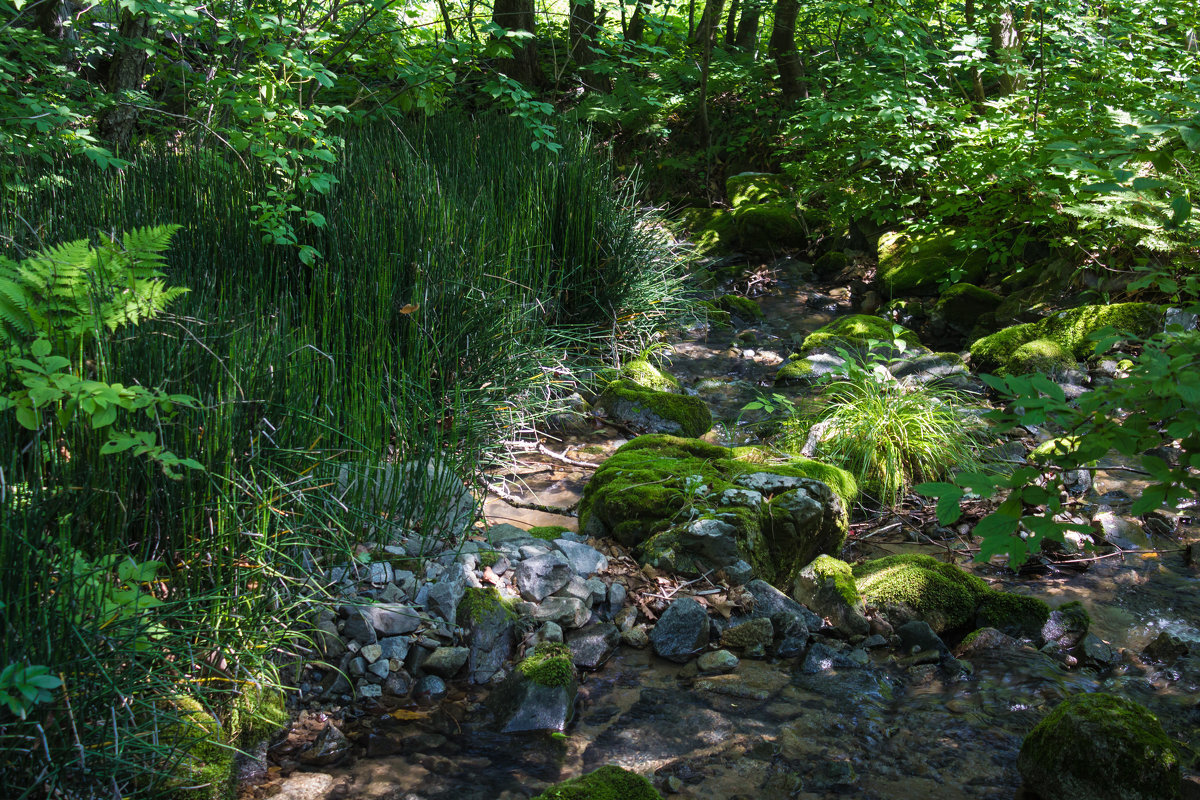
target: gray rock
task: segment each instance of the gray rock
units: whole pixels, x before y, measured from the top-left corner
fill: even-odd
[[[393,580],[393,568],[391,564],[387,562],[380,562],[376,561],[371,563],[368,568],[366,576],[366,580],[372,584],[381,585],[389,582]]]
[[[721,647],[730,647],[745,649],[759,645],[764,647],[770,644],[774,638],[774,627],[771,619],[763,617],[750,619],[730,626],[720,636]]]
[[[1153,661],[1165,663],[1172,663],[1179,658],[1188,655],[1190,649],[1188,644],[1179,638],[1167,632],[1163,631],[1145,647],[1142,654],[1146,658]]]
[[[734,482],[740,486],[762,495],[771,495],[801,487],[804,483],[805,479],[763,471],[744,474],[736,477]]]
[[[713,518],[702,518],[689,522],[678,536],[678,546],[708,563],[719,568],[725,568],[741,560],[738,542],[738,529],[726,522]]]
[[[376,643],[377,637],[371,618],[361,608],[353,606],[344,606],[343,610],[347,616],[342,627],[342,633],[346,639],[357,642],[361,645]]]
[[[1084,637],[1079,646],[1078,650],[1085,664],[1100,669],[1107,668],[1118,661],[1119,657],[1112,647],[1093,633],[1088,633]]]
[[[792,613],[802,619],[809,630],[819,630],[823,624],[822,619],[811,611],[790,598],[785,594],[761,579],[757,579],[745,584],[745,589],[751,594],[755,602],[749,616],[773,618],[775,614],[782,612]]]
[[[493,713],[502,732],[513,733],[540,731],[563,731],[573,716],[577,686],[573,681],[567,686],[547,687],[533,682],[521,674],[520,670],[514,670],[489,696],[486,703]]]
[[[363,616],[379,636],[386,637],[414,632],[420,625],[422,620],[418,612],[413,608],[404,604],[390,603],[383,603],[359,607]]]
[[[380,657],[387,660],[396,659],[402,661],[406,659],[410,648],[410,639],[406,636],[393,636],[380,639],[378,642],[381,652]]]
[[[646,647],[650,644],[650,638],[646,631],[645,626],[638,626],[621,632],[621,640],[623,644],[636,649],[642,649]]]
[[[709,620],[705,608],[693,598],[683,598],[673,602],[661,616],[650,635],[650,640],[655,652],[659,656],[678,663],[684,663],[703,650],[709,639]]]
[[[327,767],[337,764],[347,759],[353,751],[353,746],[341,731],[331,723],[327,723],[325,727],[319,732],[312,744],[297,754],[297,760],[306,766]]]
[[[736,655],[724,649],[705,653],[697,659],[697,668],[701,674],[721,674],[734,671],[740,662]]]
[[[463,576],[462,565],[455,565],[454,569],[448,570],[437,583],[425,585],[418,594],[417,600],[433,616],[443,620],[450,626],[456,625],[456,610],[463,597],[466,582]]]
[[[736,506],[754,508],[759,507],[764,501],[763,495],[759,492],[748,489],[740,488],[728,488],[720,494],[718,498],[718,503],[722,506]]]
[[[469,658],[469,647],[439,647],[432,652],[422,665],[422,669],[425,673],[434,675],[449,680],[457,674],[467,662]]]
[[[1079,603],[1068,603],[1057,609],[1052,610],[1047,621],[1042,627],[1041,634],[1044,643],[1052,643],[1066,649],[1074,648],[1083,638],[1087,634],[1090,621],[1088,613]]]
[[[331,620],[324,619],[317,623],[314,639],[318,649],[326,660],[336,660],[347,650],[335,623]]]
[[[533,543],[539,541],[525,530],[507,523],[503,523],[490,527],[487,532],[488,540],[494,547],[507,543],[511,543],[517,546]]]
[[[561,552],[553,552],[524,560],[516,567],[514,578],[517,588],[524,599],[534,602],[538,602],[557,591],[567,584],[573,573],[566,557]]]
[[[597,623],[572,632],[567,638],[567,643],[570,648],[574,665],[581,669],[592,671],[599,669],[613,654],[621,640],[621,634],[615,625],[608,623]]]
[[[740,559],[732,564],[725,566],[724,570],[730,582],[734,585],[742,585],[754,579],[753,567],[745,561]]]
[[[388,662],[383,660],[379,660],[367,665],[366,669],[366,673],[369,679],[373,682],[381,682],[387,678],[390,671],[390,667]]]
[[[369,664],[379,660],[383,653],[383,649],[379,643],[365,646],[360,649],[359,653]]]
[[[809,637],[805,636],[786,636],[779,641],[775,648],[774,653],[777,658],[784,659],[798,658],[804,654],[808,646],[809,641]]]
[[[940,654],[949,654],[949,649],[928,623],[923,621],[913,620],[899,627],[896,632],[900,639],[902,648],[905,654],[913,654],[919,652],[935,651]]]
[[[563,538],[559,538],[552,543],[565,555],[572,571],[579,575],[586,577],[608,569],[608,558],[591,546]]]
[[[603,581],[597,578],[589,578],[585,583],[589,590],[591,595],[588,601],[589,605],[594,606],[603,605],[608,594],[608,587]]]
[[[545,642],[554,643],[562,643],[564,640],[564,634],[562,628],[558,623],[552,621],[548,621],[543,623],[536,635],[536,643],[541,643]]]
[[[551,552],[551,549],[539,541],[534,543],[520,545],[519,550],[521,559],[529,559],[544,555]]]
[[[568,629],[579,628],[586,624],[591,615],[587,604],[577,598],[552,596],[544,599],[537,607],[533,615],[534,619],[541,621],[553,621]]]
[[[610,612],[615,617],[624,608],[627,597],[627,590],[624,584],[618,581],[614,581],[608,588],[608,601]]]
[[[466,641],[469,647],[468,668],[468,679],[475,684],[485,684],[492,680],[512,656],[515,645],[515,631],[514,618],[504,606],[498,604],[475,614],[472,619],[463,621],[469,626]]]
[[[319,773],[296,773],[285,779],[279,786],[278,792],[273,797],[277,800],[325,800],[334,784],[334,778],[330,775]]]
[[[405,697],[412,691],[413,682],[411,677],[404,669],[391,671],[383,686],[383,691],[387,694],[394,697]]]
[[[830,619],[835,628],[847,636],[864,636],[870,632],[870,624],[864,615],[865,607],[860,599],[853,602],[844,597],[838,587],[836,578],[822,564],[842,564],[840,562],[817,559],[807,565],[799,572],[793,585],[792,597],[818,614]]]
[[[824,643],[816,642],[811,645],[803,662],[798,671],[803,674],[815,674],[840,669],[853,669],[862,668],[864,664],[848,655],[834,650]]]
[[[582,578],[577,575],[572,575],[566,585],[555,592],[553,596],[564,597],[572,597],[581,601],[590,606],[592,602],[593,593],[591,588]]]
[[[445,696],[447,692],[447,688],[442,678],[431,674],[426,674],[418,679],[413,688],[413,693],[419,700],[430,701],[435,701]]]
[[[888,642],[886,638],[879,634],[872,634],[865,639],[861,644],[861,647],[868,649],[873,649],[886,646]]]
[[[1110,544],[1122,550],[1139,550],[1150,544],[1147,539],[1141,525],[1131,519],[1116,514],[1110,511],[1099,511],[1093,517],[1091,526],[1100,533],[1102,538]]]

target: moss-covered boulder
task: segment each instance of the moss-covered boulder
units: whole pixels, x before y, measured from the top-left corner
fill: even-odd
[[[1013,351],[1004,368],[1005,373],[1019,375],[1041,372],[1050,375],[1057,375],[1078,365],[1075,359],[1056,342],[1048,339],[1036,339],[1020,346]]]
[[[1023,351],[1019,360],[1013,360],[1022,346],[1041,340],[1054,344],[1064,354],[1074,360],[1082,360],[1091,356],[1093,344],[1089,338],[1091,334],[1108,327],[1142,336],[1149,335],[1161,325],[1164,314],[1164,307],[1147,303],[1123,303],[1125,304],[1083,306],[1057,312],[1039,321],[1008,327],[975,341],[970,348],[973,364],[980,370],[1015,374],[1032,360],[1045,356],[1047,351],[1044,345]]]
[[[853,569],[857,590],[867,605],[877,607],[896,624],[914,620],[926,621],[937,633],[955,629],[987,626],[1018,635],[1037,637],[1049,616],[1050,609],[1042,600],[993,590],[981,579],[955,566],[926,555],[902,554],[857,564]]]
[[[476,684],[488,683],[499,673],[513,653],[516,645],[516,631],[515,624],[518,617],[511,601],[506,601],[494,587],[479,588],[467,587],[457,609],[455,620],[469,631],[466,638],[469,648],[467,665],[469,682]]]
[[[573,716],[578,686],[569,645],[545,642],[537,646],[488,697],[487,704],[495,717],[497,726],[505,733],[563,730]]]
[[[980,251],[960,252],[956,245],[960,237],[957,231],[949,227],[934,232],[915,234],[892,232],[881,234],[878,245],[878,280],[888,296],[933,293],[941,283],[948,281],[979,283],[987,275],[986,256]]]
[[[725,186],[728,199],[732,208],[736,209],[751,206],[788,201],[793,195],[793,188],[785,175],[775,173],[744,172],[727,177]]]
[[[610,383],[596,402],[594,406],[618,421],[656,433],[676,434],[685,437],[699,437],[712,428],[712,417],[707,405],[699,398],[648,389],[628,379],[620,379]]]
[[[763,318],[764,314],[758,302],[752,299],[738,295],[727,294],[714,299],[711,303],[716,309],[741,318],[747,321],[755,321]]]
[[[613,765],[607,765],[587,774],[559,784],[548,789],[532,800],[662,800],[661,796],[648,780],[638,774]]]
[[[630,361],[623,366],[620,373],[621,377],[649,390],[679,394],[682,390],[680,383],[674,376],[655,365],[647,359],[642,358]]]
[[[866,635],[870,629],[870,625],[864,615],[865,605],[857,589],[851,566],[847,563],[827,555],[821,555],[799,572],[792,588],[792,597],[818,614],[831,620],[834,626],[849,636]]]
[[[1130,700],[1102,693],[1072,696],[1061,703],[1025,737],[1018,756],[1018,769],[1027,786],[1040,797],[1058,800],[1171,800],[1182,796],[1179,757],[1175,746],[1152,713]]]
[[[896,336],[893,331],[893,323],[883,318],[871,315],[858,314],[841,317],[814,331],[804,340],[801,354],[806,355],[821,349],[832,349],[838,347],[854,351],[864,350],[870,342],[874,341],[890,345],[896,337],[902,339],[911,348],[921,348],[921,343],[918,336],[910,330],[902,328]]]
[[[160,741],[174,748],[177,759],[172,766],[165,796],[174,800],[232,800],[235,786],[234,751],[230,746],[229,736],[220,723],[194,698],[180,695],[169,699],[170,712],[176,715],[177,721],[164,727],[159,734]]]
[[[733,567],[740,561],[748,563],[758,577],[788,588],[796,572],[819,554],[839,551],[847,526],[846,507],[857,487],[848,473],[818,462],[801,459],[785,465],[766,465],[740,460],[731,449],[696,440],[660,435],[638,437],[619,448],[596,472],[586,488],[580,507],[580,528],[588,536],[610,536],[633,550],[641,562],[688,573]]]
[[[941,295],[935,305],[935,309],[942,318],[953,327],[961,331],[968,331],[973,329],[984,315],[994,313],[1002,301],[1002,297],[996,293],[968,283],[958,283],[946,289]]]

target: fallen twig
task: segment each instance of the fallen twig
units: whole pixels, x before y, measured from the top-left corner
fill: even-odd
[[[553,506],[522,499],[514,495],[498,484],[494,484],[481,480],[482,484],[486,490],[495,495],[512,507],[539,511],[564,516],[578,516],[576,509],[579,505],[578,501],[565,507]]]
[[[537,452],[541,454],[559,461],[568,465],[593,469],[597,469],[599,465],[594,463],[576,460],[566,456],[565,452],[560,454],[551,450],[540,442],[537,446]]]

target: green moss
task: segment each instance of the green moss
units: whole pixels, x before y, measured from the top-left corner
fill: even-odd
[[[480,567],[492,567],[497,563],[502,555],[498,552],[493,550],[480,552],[478,555],[478,563]]]
[[[974,284],[986,277],[986,256],[980,252],[961,253],[954,247],[959,233],[953,229],[943,229],[932,233],[911,235],[903,233],[885,233],[879,239],[877,277],[888,294],[895,296],[922,291],[929,292],[945,281],[963,277]]]
[[[821,347],[833,347],[840,346],[858,349],[865,348],[869,340],[889,343],[893,341],[892,323],[880,317],[860,314],[841,317],[815,331],[804,340],[801,355],[809,354]],[[920,347],[921,343],[916,334],[909,330],[902,328],[899,335],[910,347]]]
[[[566,644],[550,642],[544,642],[537,645],[534,651],[519,663],[518,668],[523,676],[533,682],[546,687],[557,687],[570,685],[575,679],[570,647]]]
[[[1024,738],[1018,757],[1018,769],[1028,785],[1044,797],[1099,798],[1106,800],[1172,800],[1181,796],[1181,776],[1178,750],[1153,714],[1133,701],[1103,693],[1070,696],[1061,703]]]
[[[795,203],[785,200],[775,202],[736,207],[731,213],[735,237],[734,242],[737,249],[753,252],[771,251],[780,248],[802,248],[808,240],[804,223],[797,211]]]
[[[861,602],[861,597],[858,591],[851,566],[847,563],[828,555],[822,555],[812,562],[814,573],[823,580],[832,581],[839,595],[853,608]]]
[[[612,765],[607,765],[580,777],[566,781],[548,789],[532,800],[662,800],[661,796],[646,779],[634,773]]]
[[[747,320],[755,320],[762,319],[764,314],[758,302],[752,299],[732,294],[727,294],[713,300],[713,305],[719,310],[724,311]]]
[[[1012,352],[1004,371],[1009,374],[1020,375],[1038,372],[1050,375],[1060,374],[1064,371],[1073,368],[1076,364],[1075,360],[1056,342],[1046,339],[1036,339],[1022,345]]]
[[[704,311],[708,321],[711,325],[719,327],[730,327],[732,323],[730,313],[719,308],[711,301],[703,300],[696,303]]]
[[[817,258],[813,265],[814,272],[819,276],[826,277],[834,275],[840,272],[846,267],[848,260],[844,252],[840,251],[830,251]]]
[[[1027,343],[1042,340],[1053,342],[1074,360],[1082,360],[1091,356],[1093,344],[1089,338],[1090,334],[1108,327],[1144,336],[1153,332],[1162,321],[1163,307],[1146,303],[1126,303],[1106,306],[1085,306],[1058,312],[1037,322],[1008,327],[975,341],[970,348],[973,362],[978,369],[1004,373],[1012,368],[1011,360],[1016,351]]]
[[[496,589],[492,587],[480,588],[467,587],[456,611],[456,619],[469,624],[480,622],[493,613],[500,613],[510,619],[517,619],[518,615],[515,611],[513,602],[504,600]]]
[[[729,176],[726,180],[726,193],[731,205],[735,209],[743,207],[786,200],[792,195],[792,188],[786,176],[780,174],[749,172]]]
[[[948,288],[942,293],[935,306],[943,318],[961,330],[971,330],[983,315],[994,312],[1003,299],[1000,295],[969,283],[958,283]]]
[[[563,533],[570,532],[570,529],[563,526],[554,525],[550,526],[535,526],[528,529],[529,535],[535,538],[547,541],[551,541],[561,538]]]
[[[645,422],[676,427],[675,433],[685,437],[699,437],[712,428],[712,417],[707,405],[699,398],[649,390],[627,380],[618,380],[610,383],[595,405],[616,413],[627,421],[638,423],[640,417],[646,416]]]
[[[820,481],[828,485],[841,500],[844,507],[848,510],[858,498],[860,492],[857,480],[852,473],[839,467],[803,457],[797,457],[788,461],[786,466],[798,472],[800,476]]]
[[[244,748],[249,748],[268,738],[290,721],[290,716],[286,708],[286,699],[284,691],[279,687],[256,682],[246,681],[239,683],[239,688],[232,705],[229,729],[236,734],[239,745]]]
[[[813,364],[800,355],[792,355],[777,372],[774,379],[776,383],[799,382],[808,380],[813,372]]]
[[[682,390],[679,381],[672,375],[660,369],[645,359],[636,359],[625,364],[620,373],[622,377],[650,390],[677,393]]]
[[[995,591],[988,591],[980,600],[976,612],[975,623],[977,627],[992,627],[1007,633],[1037,637],[1050,615],[1050,608],[1046,603],[1038,598]]]
[[[172,800],[232,800],[235,793],[234,749],[227,744],[225,731],[215,718],[195,699],[185,696],[176,696],[168,700],[178,720],[159,731],[159,742],[175,749],[176,761],[163,796]]]

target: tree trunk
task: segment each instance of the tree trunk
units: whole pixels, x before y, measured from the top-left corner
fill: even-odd
[[[591,50],[596,29],[594,0],[584,0],[584,2],[572,2],[570,9],[569,28],[570,50],[570,56],[578,66],[585,67],[595,61],[595,53]]]
[[[1021,34],[1011,5],[1001,2],[989,22],[990,44],[990,56],[999,69],[999,93],[1001,97],[1010,95],[1024,86],[1024,78],[1015,72],[1021,67]]]
[[[513,79],[530,86],[541,83],[542,77],[537,60],[536,38],[508,38],[508,42],[512,51],[512,58],[500,59],[500,69]],[[507,30],[526,31],[533,35],[536,31],[533,0],[495,0],[493,8],[493,23]]]
[[[149,16],[144,13],[133,14],[127,10],[122,10],[118,30],[120,43],[108,67],[105,83],[106,88],[116,104],[105,111],[98,120],[98,130],[102,138],[114,144],[118,151],[128,148],[139,113],[124,95],[128,92],[143,88],[148,53],[141,40],[148,39],[153,31]]]
[[[746,4],[741,14],[734,43],[737,48],[747,52],[755,51],[757,45],[761,8],[761,0],[746,0]]]
[[[779,76],[781,92],[785,100],[790,103],[807,96],[807,89],[803,81],[803,72],[799,54],[795,39],[795,27],[799,9],[798,0],[777,0],[775,18],[769,45],[770,56],[775,61]]]
[[[982,106],[986,98],[981,74],[978,68],[974,65],[970,67],[969,74],[976,113],[982,113]],[[968,31],[974,33],[974,28],[976,16],[975,11],[975,0],[965,0],[965,14]]]
[[[625,32],[625,40],[631,42],[642,42],[645,34],[645,21],[642,2],[638,2]]]
[[[724,0],[706,0],[704,8],[693,39],[694,44],[699,44],[706,50],[711,48],[716,30],[722,15]]]
[[[738,15],[741,8],[741,0],[731,0],[731,4],[729,10],[726,23],[725,40],[726,45],[732,47],[735,43],[736,39]]]

